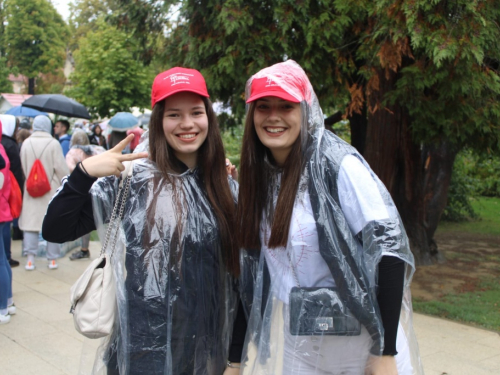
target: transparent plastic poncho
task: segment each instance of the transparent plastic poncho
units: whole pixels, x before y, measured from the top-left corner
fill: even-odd
[[[296,62],[289,60],[260,71],[247,81],[246,94],[249,98],[252,79],[265,77],[271,85],[278,85],[300,101],[302,117],[300,134],[305,164],[299,186],[292,220],[304,221],[306,209],[296,215],[297,202],[306,202],[311,211],[313,234],[322,265],[308,269],[296,269],[299,255],[290,252],[293,248],[301,245],[300,240],[308,235],[297,236],[292,222],[287,247],[268,249],[265,244],[280,188],[281,170],[267,162],[268,180],[273,181],[269,187],[268,199],[261,226],[261,238],[262,248],[258,251],[243,250],[241,257],[242,268],[241,287],[242,299],[248,315],[248,327],[242,362],[242,374],[276,375],[363,374],[372,356],[381,356],[384,346],[384,331],[376,296],[378,275],[378,265],[383,255],[395,256],[405,261],[405,280],[403,301],[398,330],[396,359],[399,375],[423,374],[412,324],[412,311],[410,284],[415,267],[407,236],[400,217],[389,193],[358,152],[351,146],[324,128],[324,117],[317,98],[305,73]],[[374,192],[385,208],[387,218],[367,222],[359,233],[352,232],[340,201],[338,182],[339,168],[347,155],[353,155],[367,168]],[[328,276],[323,285],[316,285],[297,299],[297,294],[292,293],[292,287],[307,287],[307,272],[312,277],[326,267]],[[328,335],[323,329],[333,322],[327,317],[333,314],[341,318],[339,327],[333,325]],[[319,301],[324,305],[333,306],[335,313],[315,310],[312,306]],[[342,331],[354,321],[360,331]],[[343,200],[352,203],[357,197],[354,193]]]
[[[130,190],[125,207],[118,240],[111,259],[115,275],[118,311],[113,333],[96,344],[87,340],[83,355],[81,373],[133,375],[145,374],[192,375],[221,375],[225,368],[231,336],[237,301],[237,293],[234,278],[229,275],[223,262],[217,222],[196,169],[178,175],[170,174],[171,183],[162,175],[151,160],[141,159],[134,162]],[[91,190],[95,223],[100,237],[103,240],[118,190],[119,178],[112,176],[98,179]],[[229,181],[234,194],[236,187],[234,181]],[[93,362],[91,370],[88,362]]]

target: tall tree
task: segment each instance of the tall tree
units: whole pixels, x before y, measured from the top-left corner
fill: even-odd
[[[13,90],[13,86],[12,82],[8,79],[10,72],[10,70],[7,65],[6,58],[5,58],[0,55],[0,93],[12,93]]]
[[[101,19],[98,23],[95,31],[90,32],[80,40],[80,48],[74,53],[75,63],[75,70],[71,77],[74,86],[66,92],[86,106],[92,114],[104,117],[120,111],[129,111],[131,107],[136,106],[144,108],[150,105],[150,88],[153,77],[143,63],[133,56],[138,47],[126,33],[108,24]]]
[[[49,0],[5,0],[7,25],[4,39],[6,46],[7,57],[11,65],[19,68],[19,72],[29,78],[28,94],[35,94],[35,78],[41,73],[51,73],[62,67],[66,56],[66,43],[68,35],[68,28]]]
[[[74,0],[69,6],[70,14],[68,23],[71,31],[72,39],[70,47],[72,51],[78,48],[78,42],[80,38],[85,36],[88,32],[97,29],[98,20],[104,17],[111,15],[118,10],[118,4],[116,0]]]
[[[274,0],[245,1],[241,0],[186,0],[182,5],[178,24],[164,50],[171,64],[182,64],[203,70],[212,95],[232,106],[236,114],[241,114],[244,107],[243,90],[246,79],[261,68],[288,58],[298,61],[309,75],[323,108],[332,113],[338,108],[350,122],[352,143],[364,156],[391,192],[405,224],[416,260],[425,265],[438,258],[433,236],[446,201],[453,162],[457,151],[466,144],[496,152],[500,149],[500,78],[498,68],[500,57],[500,2],[493,0],[478,1],[378,0],[351,1],[347,0]]]

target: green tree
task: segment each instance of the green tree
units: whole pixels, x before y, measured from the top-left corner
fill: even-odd
[[[500,3],[494,0],[476,1],[466,0],[448,1],[408,0],[404,1],[374,0],[353,1],[345,0],[274,0],[245,1],[241,0],[188,0],[182,3],[178,25],[172,33],[163,53],[172,65],[180,64],[200,69],[204,73],[212,96],[232,106],[234,114],[241,115],[244,109],[244,85],[247,78],[260,69],[288,58],[294,59],[304,67],[327,114],[338,120],[343,117],[350,122],[352,143],[364,156],[392,194],[406,227],[417,262],[428,264],[438,255],[433,236],[446,203],[453,162],[458,151],[465,145],[497,152],[500,147],[500,79],[498,70],[500,58]]]
[[[143,63],[133,57],[137,47],[126,33],[100,20],[96,30],[88,33],[85,37],[80,40],[80,48],[74,53],[75,63],[75,70],[71,77],[73,86],[67,93],[86,106],[92,114],[103,117],[115,114],[120,111],[129,111],[131,107],[136,106],[144,108],[150,105],[150,89],[153,77]]]
[[[68,23],[71,31],[72,41],[70,48],[72,51],[78,49],[78,40],[83,37],[89,32],[96,29],[98,24],[98,20],[112,14],[118,10],[118,5],[116,0],[74,0],[69,6],[70,14]]]
[[[6,7],[5,9],[7,24],[4,41],[8,60],[12,67],[19,67],[19,72],[29,78],[28,94],[35,94],[35,78],[41,73],[51,73],[62,67],[66,56],[66,43],[68,35],[68,28],[49,0],[5,0]]]
[[[10,69],[8,68],[6,60],[4,57],[0,56],[0,93],[12,93],[13,91],[13,86],[12,82],[10,82],[8,78],[10,73]]]

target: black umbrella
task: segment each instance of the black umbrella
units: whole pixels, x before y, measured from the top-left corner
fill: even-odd
[[[65,116],[72,117],[90,119],[90,116],[86,108],[86,107],[72,99],[60,94],[43,94],[39,95],[33,95],[22,103],[22,106]]]

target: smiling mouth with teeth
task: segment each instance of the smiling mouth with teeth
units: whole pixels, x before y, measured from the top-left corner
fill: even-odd
[[[197,134],[185,134],[181,135],[178,135],[179,138],[188,139],[194,138]]]
[[[266,128],[265,130],[268,132],[273,133],[277,133],[284,132],[285,130],[285,128]]]

